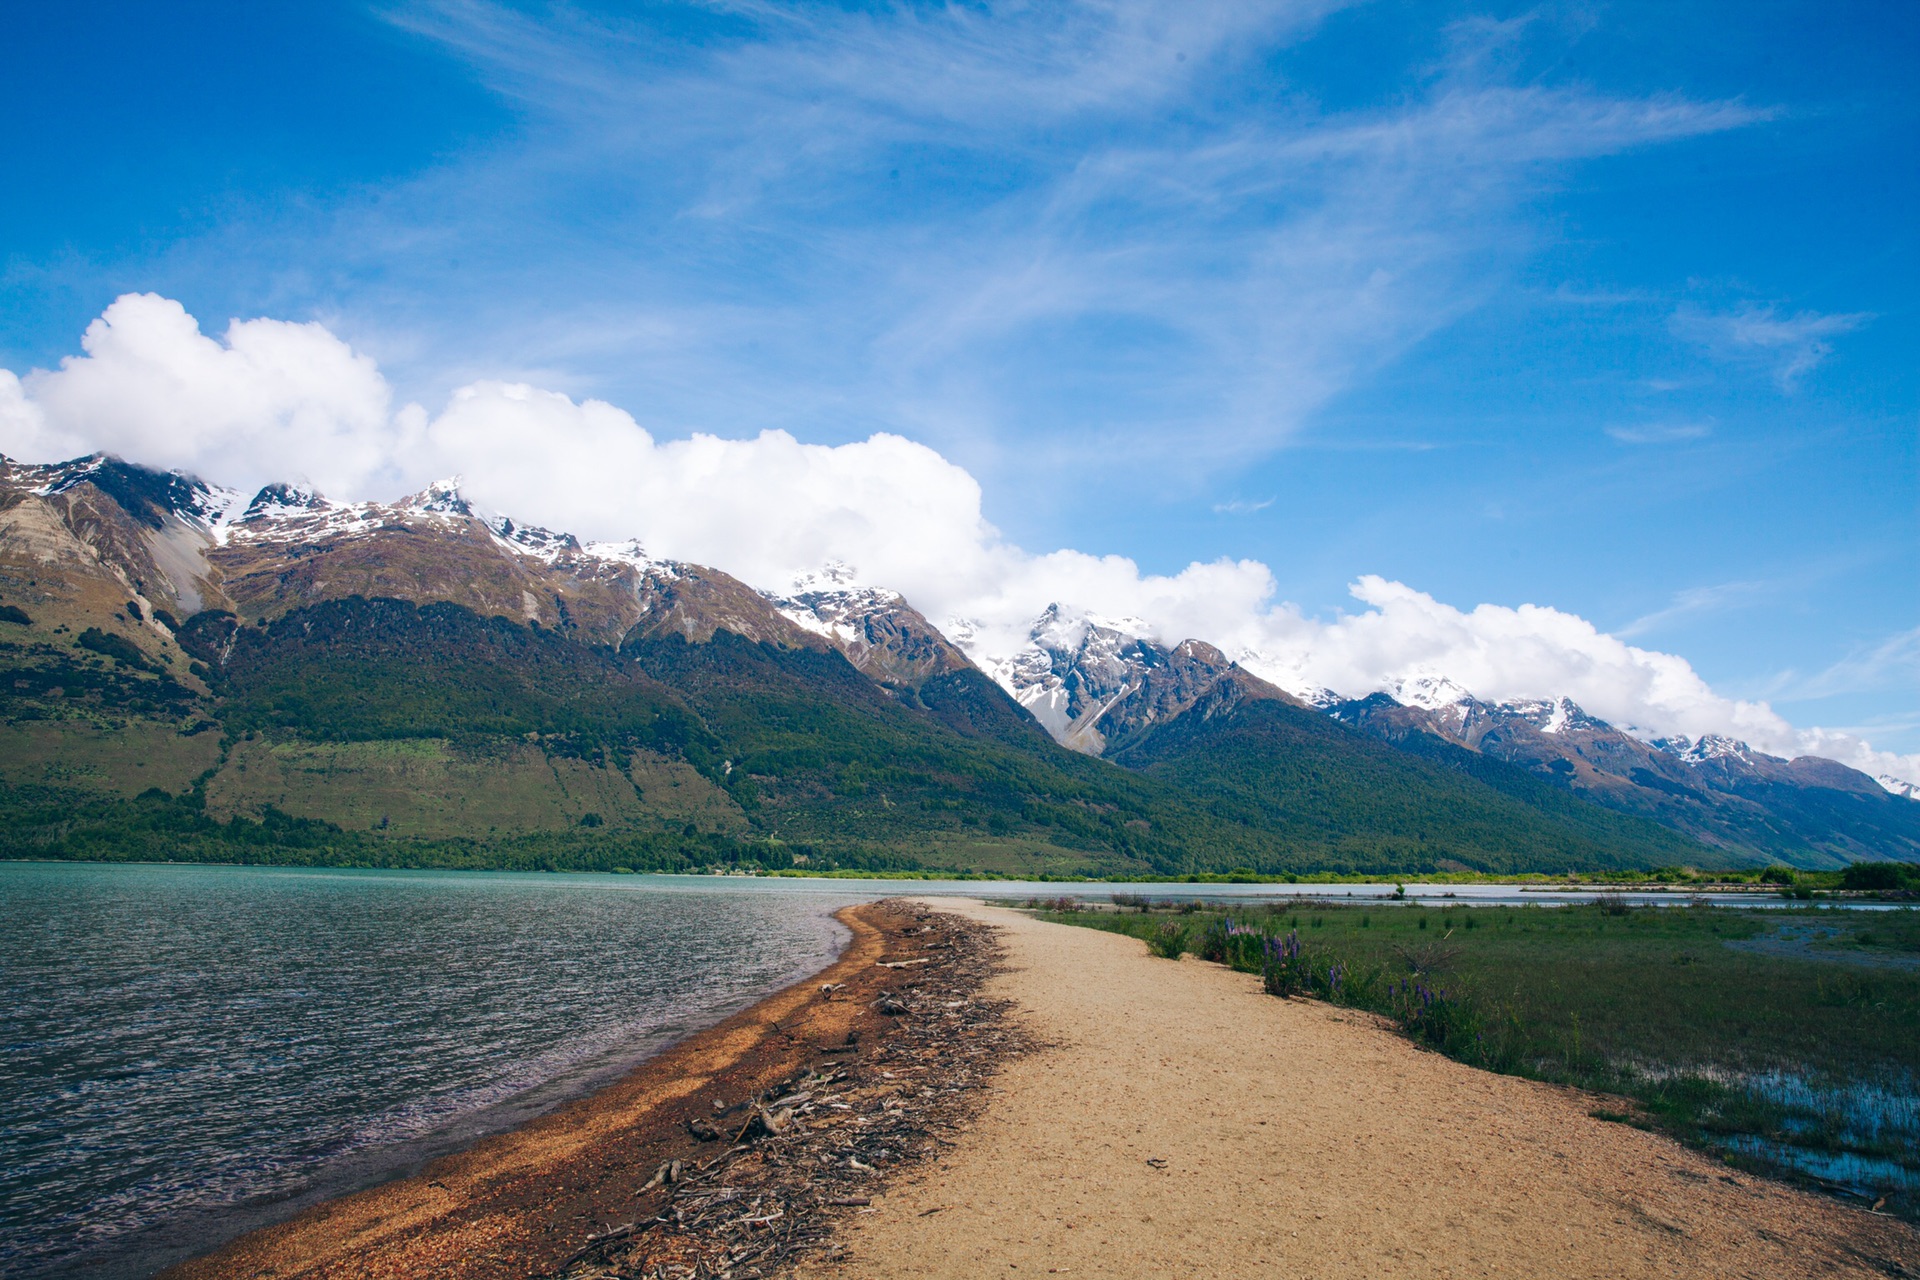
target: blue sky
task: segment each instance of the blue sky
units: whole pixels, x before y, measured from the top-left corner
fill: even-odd
[[[116,295],[147,290],[179,300],[212,331],[234,316],[316,320],[376,360],[400,397],[433,406],[473,379],[504,378],[619,404],[660,438],[779,429],[828,445],[893,431],[934,448],[980,480],[987,518],[1021,547],[1125,554],[1153,573],[1225,556],[1264,560],[1286,600],[1331,616],[1358,574],[1380,574],[1455,604],[1551,604],[1643,646],[1683,654],[1723,695],[1767,699],[1793,722],[1859,730],[1881,747],[1920,752],[1920,325],[1916,325],[1920,9],[1873,3],[1174,5],[1115,0],[1090,6],[95,4],[17,8],[0,59],[9,177],[0,200],[0,368],[54,367]]]

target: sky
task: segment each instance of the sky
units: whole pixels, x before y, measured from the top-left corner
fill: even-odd
[[[1920,332],[1914,227],[1920,226],[1920,9],[1875,3],[1459,4],[1117,0],[1037,5],[343,3],[285,6],[183,2],[21,7],[1,44],[0,451],[34,461],[99,448],[239,486],[301,478],[343,498],[388,498],[455,470],[479,498],[524,518],[712,563],[768,588],[834,558],[1002,651],[1050,600],[1216,641],[1282,682],[1360,692],[1423,673],[1451,674],[1485,697],[1569,695],[1648,734],[1725,732],[1920,780]]]

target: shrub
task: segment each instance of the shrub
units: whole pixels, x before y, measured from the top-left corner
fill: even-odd
[[[124,637],[89,627],[82,632],[76,642],[79,647],[102,655],[137,669],[146,670],[152,669],[152,665],[138,648]]]
[[[1177,960],[1185,953],[1190,933],[1190,926],[1168,921],[1160,924],[1146,939],[1152,954],[1164,958]]]
[[[1842,871],[1841,882],[1843,889],[1863,891],[1897,891],[1920,883],[1920,869],[1896,862],[1858,862],[1848,866]]]
[[[1269,938],[1265,943],[1262,970],[1263,988],[1269,994],[1282,997],[1290,997],[1308,989],[1307,970],[1308,961],[1303,957],[1297,929],[1293,929],[1285,938]]]
[[[1484,1056],[1484,1039],[1477,1014],[1469,1003],[1451,998],[1445,991],[1413,979],[1389,987],[1388,995],[1392,1014],[1415,1038],[1444,1053],[1471,1063],[1480,1061]]]

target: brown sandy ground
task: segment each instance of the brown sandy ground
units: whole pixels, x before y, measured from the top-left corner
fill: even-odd
[[[842,1259],[804,1264],[799,1274],[824,1279],[1003,1276],[1286,1277],[1692,1277],[1910,1276],[1920,1273],[1920,1233],[1901,1223],[1740,1173],[1654,1134],[1591,1118],[1592,1096],[1476,1070],[1423,1050],[1368,1017],[1314,1002],[1269,998],[1254,977],[1199,962],[1154,959],[1137,939],[944,902],[1003,928],[1010,969],[986,988],[1017,1003],[1031,1032],[1050,1047],[1007,1066],[992,1104],[941,1164],[903,1182],[845,1234]]]
[[[819,1243],[831,1218],[855,1210],[885,1183],[891,1169],[933,1149],[941,1129],[979,1110],[971,1089],[1002,1058],[1001,1010],[969,1000],[993,964],[991,932],[960,919],[892,900],[841,911],[853,939],[837,964],[643,1064],[620,1082],[515,1130],[434,1162],[419,1175],[318,1205],[285,1223],[255,1232],[165,1273],[165,1280],[371,1280],[384,1277],[515,1278],[560,1274],[673,1274],[681,1262],[708,1276],[775,1239],[787,1249]],[[764,1133],[748,1100],[778,1098],[801,1081],[828,1080],[821,1103],[774,1109],[779,1134]],[[656,1169],[682,1161],[681,1183],[649,1186]],[[621,1237],[618,1250],[581,1248],[611,1229]],[[940,1028],[967,1041],[964,1051],[939,1052]],[[772,1206],[772,1212],[731,1211],[735,1198]],[[828,1143],[823,1132],[839,1125],[851,1136]],[[910,1079],[915,1084],[913,1105],[896,1096]],[[826,1145],[845,1149],[828,1164]]]

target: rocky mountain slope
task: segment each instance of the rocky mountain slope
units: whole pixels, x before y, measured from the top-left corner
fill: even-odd
[[[678,865],[736,858],[1076,870],[1479,866],[1613,866],[1676,860],[1668,832],[1596,809],[1546,811],[1463,774],[1449,776],[1319,716],[1253,805],[1145,748],[1173,726],[1222,725],[1260,705],[1309,714],[1200,643],[1162,650],[1139,638],[1083,628],[1070,660],[1054,652],[1029,703],[1071,736],[1143,763],[1135,770],[1058,746],[1029,713],[901,598],[828,574],[771,598],[714,569],[652,558],[635,544],[593,544],[473,509],[450,484],[390,504],[340,503],[286,484],[243,495],[100,457],[55,466],[0,469],[1,765],[16,852],[383,860],[429,857],[459,865]]]
[[[0,728],[0,778],[14,786],[185,796],[206,821],[318,821],[388,839],[638,841],[663,859],[694,844],[951,865],[1005,858],[1061,867],[1512,867],[1919,856],[1895,797],[1833,762],[1771,760],[1721,743],[1648,745],[1562,704],[1489,705],[1439,688],[1305,705],[1198,639],[1161,646],[1142,623],[1047,610],[1017,654],[980,665],[902,598],[835,567],[768,594],[712,568],[649,556],[637,543],[591,543],[476,509],[449,483],[388,503],[340,503],[294,485],[243,494],[101,456],[50,466],[0,465]]]
[[[1493,704],[1440,676],[1406,681],[1395,691],[1351,699],[1319,690],[1310,707],[1408,754],[1439,761],[1538,807],[1543,783],[1616,812],[1652,820],[1730,854],[1772,857],[1815,867],[1877,857],[1920,861],[1920,812],[1910,788],[1899,790],[1835,762],[1817,758],[1779,759],[1729,739],[1643,741],[1587,714],[1569,699]],[[1220,752],[1224,723],[1203,734],[1181,717],[1211,721],[1236,715],[1271,727],[1285,720],[1300,730],[1309,722],[1278,709],[1305,710],[1309,705],[1242,669],[1211,645],[1190,639],[1170,648],[1154,642],[1145,623],[1072,613],[1055,605],[1034,621],[1027,644],[1009,658],[988,664],[989,672],[1065,746],[1139,767],[1164,759],[1170,732],[1191,756],[1203,740]],[[1285,771],[1287,748],[1274,741],[1265,748],[1273,776]],[[1190,786],[1207,764],[1197,759],[1180,770]],[[1232,751],[1252,751],[1248,738]]]
[[[1384,693],[1334,704],[1328,710],[1333,717],[1404,748],[1418,749],[1424,738],[1454,744],[1519,767],[1578,796],[1617,811],[1645,816],[1718,847],[1755,849],[1796,862],[1829,864],[1860,859],[1920,860],[1920,805],[1887,789],[1871,777],[1832,761],[1811,757],[1785,760],[1721,737],[1643,741],[1587,714],[1569,699],[1492,704],[1455,689],[1439,696],[1430,688],[1403,691],[1404,703]]]

